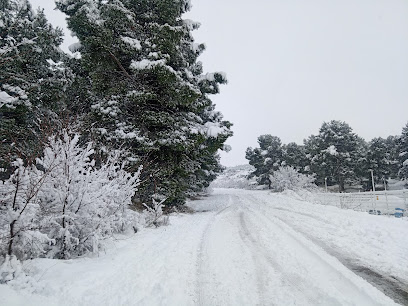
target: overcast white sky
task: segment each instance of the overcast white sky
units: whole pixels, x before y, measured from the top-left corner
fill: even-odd
[[[259,0],[255,1],[239,0],[192,0],[193,10],[185,17],[201,22],[202,28],[195,32],[196,41],[207,44],[207,50],[201,57],[206,71],[226,71],[230,83],[223,87],[220,95],[214,96],[213,100],[226,119],[234,123],[234,137],[227,142],[234,148],[231,152],[222,155],[222,163],[227,166],[247,163],[244,156],[246,147],[257,145],[256,138],[262,134],[272,134],[280,137],[284,143],[295,142],[301,144],[304,138],[317,133],[322,123],[333,119],[347,121],[357,134],[368,140],[378,136],[398,135],[408,121],[408,0]],[[48,13],[48,9],[54,7],[53,0],[31,0],[34,6],[45,6],[51,23],[60,25],[64,18],[55,11]]]

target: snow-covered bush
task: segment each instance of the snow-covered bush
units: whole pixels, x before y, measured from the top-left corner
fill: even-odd
[[[25,293],[31,294],[45,289],[43,284],[40,284],[37,279],[29,275],[27,275],[22,262],[13,255],[11,256],[7,255],[3,258],[0,258],[0,284],[4,284],[6,283],[12,288],[18,291],[24,290]]]
[[[90,158],[94,152],[90,143],[85,149],[79,146],[79,135],[72,135],[65,130],[61,137],[57,136],[49,138],[49,144],[41,158],[37,158],[35,166],[24,166],[21,159],[14,163],[17,168],[12,176],[0,185],[1,204],[0,209],[0,255],[15,255],[20,259],[31,257],[45,256],[61,258],[68,258],[81,255],[88,252],[93,252],[99,249],[101,239],[116,232],[121,232],[137,227],[139,215],[128,208],[139,183],[140,171],[132,175],[124,170],[124,165],[118,162],[118,153],[112,155],[107,161],[99,167],[95,167],[95,161]]]
[[[49,173],[49,171],[40,171],[33,165],[25,165],[21,159],[18,159],[11,165],[16,169],[7,181],[0,181],[0,255],[13,254],[22,259],[33,256],[35,257],[44,253],[42,245],[49,242],[48,237],[39,231],[40,212],[41,210],[39,203],[39,192],[43,187]],[[50,165],[51,170],[54,165]]]
[[[113,233],[124,231],[131,225],[133,217],[127,206],[131,204],[131,198],[136,191],[139,183],[139,173],[132,175],[126,172],[118,162],[117,155],[113,155],[108,161],[99,168],[95,168],[95,161],[90,158],[94,151],[91,143],[84,149],[78,145],[79,135],[72,136],[65,132],[62,137],[51,138],[49,147],[45,149],[43,158],[38,159],[37,163],[47,170],[53,167],[40,193],[40,205],[42,209],[42,229],[55,243],[49,251],[52,257],[67,258],[98,250],[100,239]]]
[[[314,185],[315,177],[299,173],[297,170],[290,166],[285,167],[281,167],[270,176],[271,188],[279,192],[286,190],[312,189],[316,188],[315,183]]]
[[[20,261],[14,255],[10,256],[8,255],[1,261],[0,262],[0,284],[5,283],[12,280],[21,275],[24,275],[24,272],[22,270],[22,266]]]
[[[146,210],[143,212],[145,224],[146,227],[154,226],[157,227],[164,225],[168,225],[169,221],[169,217],[163,215],[163,211],[162,208],[164,207],[163,203],[164,203],[166,199],[161,199],[163,200],[159,201],[154,198],[151,200],[153,200],[151,206],[144,204],[143,205],[145,206]]]

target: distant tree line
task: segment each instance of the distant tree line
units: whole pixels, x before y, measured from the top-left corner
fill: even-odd
[[[258,139],[259,147],[254,149],[249,147],[246,151],[246,158],[255,169],[249,176],[257,178],[258,184],[271,186],[271,175],[282,166],[290,166],[304,174],[315,174],[317,185],[324,186],[326,179],[328,186],[338,185],[340,191],[345,191],[345,185],[361,184],[366,191],[371,188],[372,183],[370,170],[373,170],[375,183],[387,182],[390,178],[395,179],[408,179],[408,123],[402,130],[401,135],[384,138],[378,137],[368,142],[354,133],[351,127],[345,122],[333,120],[322,124],[318,135],[311,135],[305,140],[303,146],[295,143],[283,144],[278,137],[270,135],[261,135]]]

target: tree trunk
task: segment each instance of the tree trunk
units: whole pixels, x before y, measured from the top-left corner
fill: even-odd
[[[10,238],[8,248],[8,255],[12,255],[12,251],[14,236],[15,236],[14,229],[15,224],[17,220],[13,220],[10,224]],[[18,172],[19,174],[18,178],[16,182],[16,186],[14,194],[12,207],[13,211],[16,211],[17,209],[17,196],[20,186],[20,172]]]
[[[8,248],[8,255],[10,255],[11,256],[13,252],[12,251],[13,242],[14,238],[14,227],[16,220],[13,220],[10,225],[10,238]]]
[[[339,192],[344,192],[345,189],[344,184],[344,179],[341,177],[339,177]]]

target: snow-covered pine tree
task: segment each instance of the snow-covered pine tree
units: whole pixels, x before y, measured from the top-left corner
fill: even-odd
[[[40,126],[55,119],[57,113],[62,112],[64,101],[64,90],[69,81],[69,71],[62,62],[64,55],[58,47],[62,41],[62,31],[54,28],[48,23],[42,11],[34,13],[28,0],[1,0],[0,27],[0,132],[2,144],[0,148],[0,167],[6,167],[17,157],[25,159],[36,155],[43,149],[40,145],[42,138]]]
[[[389,155],[389,162],[390,162],[389,166],[390,178],[398,178],[399,168],[400,163],[399,160],[399,146],[398,148],[399,137],[397,136],[389,136],[385,139],[386,145],[388,150],[387,151]]]
[[[201,166],[200,158],[205,154],[210,154],[203,150],[209,137],[218,139],[217,150],[223,147],[223,142],[232,134],[229,130],[230,124],[221,120],[214,110],[208,94],[218,93],[218,84],[227,82],[222,73],[203,74],[201,63],[196,60],[204,49],[204,45],[195,44],[190,31],[198,28],[198,24],[180,17],[190,8],[189,1],[155,0],[132,1],[126,0],[97,1],[83,0],[59,0],[56,5],[68,15],[68,26],[77,36],[80,42],[81,63],[92,84],[91,112],[87,119],[92,131],[98,135],[101,150],[122,147],[127,148],[130,153],[129,158],[137,164],[141,163],[145,164],[140,194],[141,201],[150,201],[151,194],[157,194],[159,199],[163,196],[167,198],[167,204],[182,204],[190,185],[188,181]],[[219,132],[216,136],[208,134],[208,130],[218,128]]]
[[[222,75],[216,75],[212,73],[201,76],[202,70],[200,63],[196,68],[196,72],[199,76],[198,81],[198,86],[203,94],[197,102],[199,106],[197,111],[199,120],[196,126],[193,130],[194,134],[192,136],[195,140],[195,149],[189,152],[189,157],[192,162],[190,165],[194,167],[190,170],[187,189],[190,196],[194,196],[207,188],[210,184],[224,168],[220,163],[220,158],[217,152],[220,150],[229,151],[229,146],[224,145],[228,137],[232,136],[231,127],[231,123],[223,120],[223,115],[219,112],[215,111],[215,107],[207,95],[219,93],[219,88],[214,78],[219,78],[220,82],[226,78]]]
[[[320,184],[323,184],[326,176],[329,184],[339,184],[339,191],[344,191],[344,185],[353,181],[356,177],[354,171],[356,166],[358,141],[357,135],[353,133],[352,129],[346,122],[332,120],[323,124],[319,131],[319,135],[310,137],[306,143],[306,149],[311,161],[311,168],[312,172],[316,173]]]
[[[293,142],[286,145],[283,145],[282,150],[283,158],[285,167],[286,166],[290,166],[294,168],[301,173],[308,173],[309,171],[309,162],[307,158],[306,153],[304,146],[299,145]]]
[[[399,167],[397,141],[398,137],[390,136],[385,139],[380,137],[372,139],[368,144],[364,139],[358,137],[357,154],[355,160],[356,162],[354,171],[361,183],[364,189],[368,190],[372,189],[372,181],[370,169],[373,169],[374,179],[377,184],[383,184],[384,180],[388,181],[389,178],[394,178],[398,177],[398,173]]]
[[[271,186],[270,175],[272,175],[274,171],[278,170],[284,161],[283,158],[283,153],[281,140],[278,137],[267,134],[268,135],[262,135],[258,137],[259,148],[252,149],[251,147],[246,150],[246,157],[249,161],[249,164],[255,167],[255,171],[250,174],[251,177],[256,176],[257,180],[260,185],[268,185],[269,189]]]
[[[399,138],[398,144],[399,150],[399,158],[400,162],[399,177],[402,179],[408,179],[408,122],[405,127],[403,127],[401,135]]]
[[[368,150],[366,156],[366,177],[371,185],[371,174],[369,173],[369,169],[373,170],[374,179],[376,183],[382,184],[384,179],[387,180],[392,176],[392,167],[394,163],[392,152],[392,147],[390,147],[386,140],[380,137],[371,140],[368,145]]]
[[[324,184],[325,177],[325,173],[320,169],[314,166],[317,157],[315,157],[319,151],[318,139],[316,135],[311,135],[306,139],[304,139],[304,147],[307,161],[307,165],[305,170],[307,170],[307,173],[312,174],[312,173],[316,174],[316,183],[319,185]]]
[[[357,180],[356,183],[358,182],[362,185],[363,189],[367,189],[367,190],[372,188],[370,170],[367,156],[369,149],[369,145],[362,137],[357,137],[356,153],[354,157],[354,173]]]

